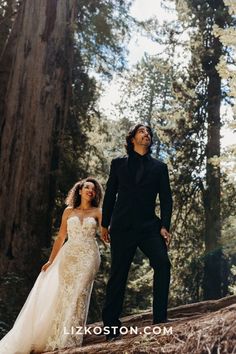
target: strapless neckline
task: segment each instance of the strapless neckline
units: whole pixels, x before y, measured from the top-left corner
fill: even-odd
[[[69,219],[76,218],[79,220],[81,226],[82,228],[86,219],[91,219],[95,220],[96,224],[97,223],[97,219],[96,221],[95,217],[92,216],[84,217],[81,222],[81,218],[77,215],[71,215],[73,216],[69,216],[67,219],[68,222]]]

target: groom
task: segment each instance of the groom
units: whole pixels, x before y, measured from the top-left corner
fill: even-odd
[[[171,266],[168,256],[167,247],[170,242],[169,230],[172,211],[172,200],[167,165],[150,156],[153,135],[150,127],[142,124],[136,124],[129,132],[126,138],[127,157],[122,157],[112,160],[110,173],[106,188],[103,205],[102,228],[102,237],[105,242],[111,242],[111,267],[110,278],[107,285],[105,303],[102,314],[104,325],[110,327],[110,332],[107,336],[107,340],[112,340],[119,335],[119,331],[112,329],[113,326],[120,327],[121,323],[119,319],[122,309],[128,273],[137,247],[149,258],[150,266],[154,269],[153,292],[153,324],[167,322],[167,308]],[[156,199],[159,194],[160,206],[160,219],[155,215]]]

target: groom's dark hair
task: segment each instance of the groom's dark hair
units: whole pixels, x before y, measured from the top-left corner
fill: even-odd
[[[126,143],[125,145],[126,151],[128,155],[133,151],[134,147],[132,141],[132,139],[135,135],[137,131],[140,127],[146,127],[149,132],[151,138],[151,142],[149,147],[148,149],[148,153],[151,153],[151,147],[153,144],[153,134],[150,126],[149,126],[145,124],[139,123],[132,127],[131,127],[129,131],[127,136],[126,137]]]

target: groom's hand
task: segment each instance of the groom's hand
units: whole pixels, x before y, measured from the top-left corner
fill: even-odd
[[[168,247],[170,243],[171,239],[171,235],[170,234],[166,229],[165,227],[162,227],[160,231],[161,236],[163,237],[167,246]]]
[[[110,239],[109,232],[108,228],[104,227],[101,227],[101,237],[104,242],[109,243],[110,243]]]

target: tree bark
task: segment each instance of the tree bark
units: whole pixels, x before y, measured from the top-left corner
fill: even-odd
[[[204,299],[212,299],[221,297],[221,251],[220,244],[221,232],[220,193],[220,166],[212,164],[211,158],[220,157],[220,126],[221,122],[220,117],[221,91],[221,80],[215,66],[212,69],[207,71],[208,77],[208,119],[207,138],[206,157],[207,161],[206,172],[206,183],[205,206],[206,225],[205,228],[205,253],[206,251],[204,270]],[[214,39],[214,52],[219,57],[221,50],[221,45],[218,39]]]
[[[221,121],[220,110],[222,97],[221,96],[221,79],[217,71],[216,67],[223,52],[222,44],[219,39],[214,37],[209,32],[208,36],[206,52],[203,58],[203,66],[208,78],[207,95],[207,125],[207,135],[206,158],[207,162],[206,167],[206,188],[204,201],[205,213],[205,255],[204,266],[203,295],[205,300],[210,299],[217,299],[227,294],[227,272],[224,272],[227,268],[226,260],[224,259],[221,246],[221,175],[220,164],[216,165],[212,164],[212,158],[220,158],[220,135]],[[218,11],[222,10],[224,6],[223,0],[218,3]],[[222,27],[223,25],[221,16],[220,21],[215,20],[216,24]]]
[[[4,7],[5,11],[4,14],[0,19],[0,78],[0,125],[1,127],[3,117],[4,103],[7,87],[7,85],[10,73],[13,55],[14,55],[15,45],[15,40],[17,33],[15,29],[14,34],[12,30],[11,41],[8,41],[9,34],[11,30],[14,21],[14,17],[18,8],[15,3],[15,0],[7,0]],[[11,42],[11,45],[8,43]]]
[[[9,39],[9,46],[12,41],[16,43],[8,82],[3,115],[0,124],[1,143],[0,148],[0,173],[1,177],[0,196],[1,213],[0,218],[0,273],[13,272],[26,274],[33,277],[38,273],[41,248],[49,244],[50,236],[50,210],[51,194],[55,185],[55,177],[58,166],[59,145],[66,121],[71,87],[71,73],[73,54],[73,27],[76,11],[76,0],[52,0],[48,1],[40,0],[35,1],[25,0],[22,4]]]

